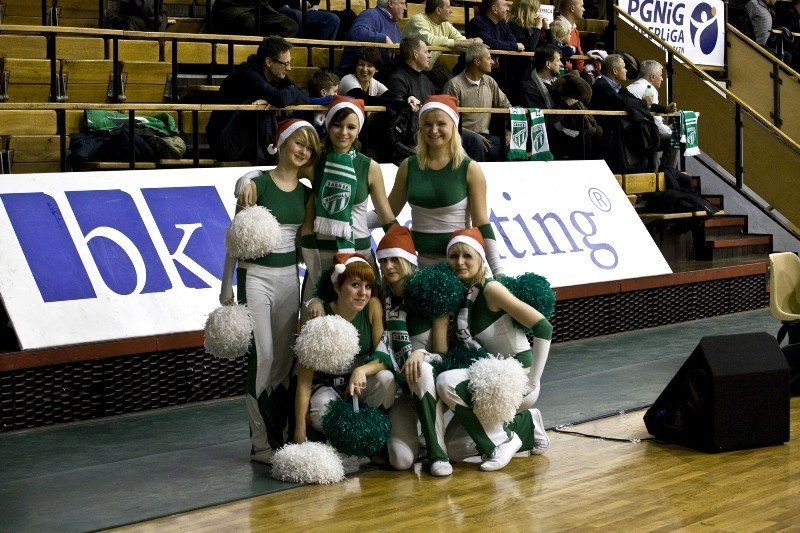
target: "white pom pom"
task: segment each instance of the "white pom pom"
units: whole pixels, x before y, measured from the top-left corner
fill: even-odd
[[[268,144],[267,150],[269,154],[273,155],[277,154],[278,149],[277,148],[274,144],[270,144],[269,146]]]
[[[513,358],[500,359],[495,357],[489,357],[477,361],[468,368],[469,380],[469,390],[472,396],[473,410],[476,416],[484,423],[510,422],[514,418],[517,408],[529,390],[528,381],[528,370],[524,368],[520,362]]]
[[[248,352],[253,328],[252,317],[248,309],[241,305],[231,305],[217,308],[209,315],[205,325],[204,332],[205,336],[204,343],[205,351],[219,358],[232,360]]]
[[[272,476],[280,481],[316,484],[327,484],[334,483],[344,480],[344,470],[342,462],[334,448],[326,444],[315,442],[307,442],[300,444],[288,444],[277,451],[272,460]]]
[[[355,327],[339,315],[329,315],[308,321],[301,330],[294,348],[300,363],[316,371],[328,373],[339,373],[346,372],[350,367],[359,351],[359,336]]]
[[[230,255],[243,260],[259,258],[271,252],[278,247],[281,241],[281,234],[280,225],[267,208],[260,206],[253,206],[244,209],[235,216],[228,228],[226,233],[225,244]]]

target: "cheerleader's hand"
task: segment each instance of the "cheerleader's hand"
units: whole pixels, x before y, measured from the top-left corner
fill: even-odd
[[[261,171],[255,170],[246,173],[237,180],[235,187],[234,193],[237,198],[243,207],[252,205],[256,202],[255,190],[249,191],[250,187],[249,186],[253,178],[257,177],[261,175]],[[242,199],[247,200],[247,202],[243,202]]]
[[[307,315],[309,320],[319,317],[325,316],[325,312],[322,300],[318,298],[312,298],[306,303]]]
[[[347,392],[350,396],[360,396],[366,387],[366,374],[362,366],[355,369],[351,374]]]
[[[407,359],[401,371],[408,383],[413,384],[417,382],[421,375],[422,364],[424,360],[425,353],[421,350],[414,350]]]
[[[226,306],[234,305],[236,302],[234,295],[232,286],[226,283],[224,283],[221,288],[221,292],[219,296],[219,300],[221,305]]]

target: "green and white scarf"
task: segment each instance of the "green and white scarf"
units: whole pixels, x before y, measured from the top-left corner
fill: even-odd
[[[549,144],[547,136],[544,112],[540,109],[533,108],[529,110],[531,122],[530,127],[531,147],[532,147],[530,160],[535,161],[552,161],[554,158],[549,149]]]
[[[405,379],[400,372],[412,351],[412,343],[411,343],[406,320],[407,314],[403,304],[403,298],[392,294],[391,288],[387,288],[387,291],[384,308],[385,324],[385,332],[393,369],[397,380],[402,383]]]
[[[700,154],[699,146],[698,123],[698,113],[691,111],[680,111],[681,141],[685,143],[684,156],[696,156]]]
[[[468,291],[456,317],[456,335],[460,344],[467,348],[475,349],[487,354],[482,347],[472,336],[471,331],[472,313],[472,309],[480,294],[482,286],[479,284],[473,284]]]
[[[319,197],[316,203],[316,216],[314,224],[314,232],[321,234],[336,237],[338,253],[354,253],[355,249],[352,222],[352,210],[357,187],[357,177],[354,167],[355,149],[351,148],[350,152],[343,154],[328,150],[319,190]]]
[[[509,161],[522,160],[528,160],[528,155],[527,148],[529,133],[528,116],[525,108],[517,107],[510,107],[510,129],[511,133],[509,149],[507,153],[507,158]]]

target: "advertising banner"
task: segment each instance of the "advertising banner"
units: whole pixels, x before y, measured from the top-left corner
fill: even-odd
[[[224,234],[235,209],[234,186],[237,178],[252,168],[222,168],[16,175],[0,175],[0,295],[23,350],[201,330],[209,313],[217,307],[225,251]],[[548,277],[554,287],[669,273],[669,267],[603,161],[574,162],[522,162],[482,164],[488,182],[487,201],[507,275],[533,271]],[[391,190],[397,168],[392,165],[382,165],[387,191]],[[410,212],[407,206],[397,220],[409,225]],[[376,231],[373,238],[378,242],[382,232]]]
[[[697,65],[715,66],[725,66],[725,13],[724,2],[718,0],[619,0],[619,6],[633,18],[639,21],[652,32]]]

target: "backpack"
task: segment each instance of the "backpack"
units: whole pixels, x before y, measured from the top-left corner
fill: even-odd
[[[665,191],[649,194],[646,200],[646,209],[651,212],[658,213],[677,213],[703,211],[709,215],[713,215],[720,209],[701,196],[699,192],[692,188],[690,176],[671,167],[661,167],[665,175]]]

